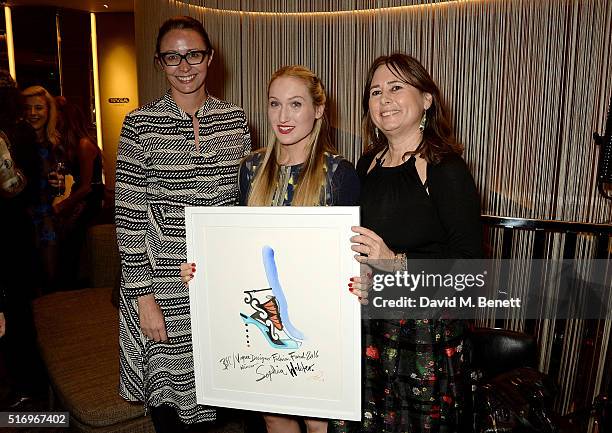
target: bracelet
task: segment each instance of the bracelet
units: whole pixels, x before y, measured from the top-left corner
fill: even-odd
[[[403,271],[407,270],[407,257],[405,253],[397,253],[399,254],[395,254],[394,259],[394,267],[393,265],[395,271]]]

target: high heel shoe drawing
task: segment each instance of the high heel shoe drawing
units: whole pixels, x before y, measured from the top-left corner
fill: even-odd
[[[250,325],[255,325],[259,329],[270,345],[272,347],[278,349],[296,349],[300,347],[300,343],[296,341],[289,339],[280,339],[277,334],[276,339],[270,331],[269,327],[264,324],[258,320],[240,313],[240,315],[245,324]]]

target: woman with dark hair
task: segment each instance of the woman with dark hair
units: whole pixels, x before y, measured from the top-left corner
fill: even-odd
[[[88,226],[101,209],[104,192],[104,187],[102,181],[102,153],[96,144],[95,131],[91,122],[77,105],[69,102],[63,102],[59,107],[59,114],[62,151],[67,170],[73,177],[74,182],[68,197],[52,206],[59,221],[59,276],[61,288],[70,288],[77,287],[77,271],[79,267],[80,257]]]
[[[165,74],[170,90],[162,97],[126,116],[121,134],[117,158],[115,203],[117,234],[121,260],[120,319],[120,393],[126,400],[143,402],[150,411],[157,432],[181,432],[186,424],[215,420],[216,409],[196,404],[196,400],[188,290],[180,279],[180,264],[186,261],[184,206],[223,206],[236,204],[238,194],[237,180],[240,160],[250,152],[250,137],[245,115],[241,108],[209,95],[206,88],[206,78],[214,53],[209,37],[200,22],[190,17],[176,17],[168,20],[160,27],[156,44],[155,61]]]
[[[377,58],[369,69],[363,96],[363,136],[367,149],[356,167],[362,182],[361,206],[363,227],[355,227],[356,236],[351,238],[358,262],[387,270],[408,270],[412,259],[480,258],[481,253],[480,200],[472,177],[461,155],[463,147],[456,142],[447,112],[438,89],[428,73],[416,59],[403,54],[395,54]],[[365,383],[362,425],[363,432],[454,432],[460,430],[463,322],[454,320],[406,319],[365,321]],[[363,303],[367,302],[368,291],[363,277],[354,277],[351,290]]]
[[[16,84],[7,71],[0,70],[0,224],[3,234],[3,246],[0,250],[0,323],[0,345],[9,376],[12,393],[7,404],[3,405],[2,409],[19,410],[34,396],[43,396],[46,390],[46,383],[44,369],[36,343],[36,335],[31,308],[31,301],[35,294],[35,282],[33,278],[25,278],[13,270],[35,262],[34,226],[30,213],[32,205],[36,202],[38,187],[41,178],[37,145],[35,134],[29,124],[21,120],[21,96]]]

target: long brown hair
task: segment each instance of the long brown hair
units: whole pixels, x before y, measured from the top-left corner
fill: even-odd
[[[302,168],[295,188],[295,192],[291,205],[296,206],[315,206],[320,204],[320,197],[326,181],[325,164],[325,152],[335,153],[335,149],[330,142],[325,112],[320,118],[316,119],[307,144],[307,151],[309,155]],[[264,152],[263,161],[258,169],[249,194],[248,206],[266,206],[271,205],[279,176],[279,161],[281,145],[274,133],[270,128],[268,142]],[[309,69],[300,65],[292,65],[283,67],[275,72],[269,81],[267,90],[268,96],[272,82],[282,76],[296,78],[304,82],[311,96],[315,107],[326,106],[326,96],[324,87],[319,78]]]
[[[95,133],[95,129],[90,119],[86,117],[82,109],[77,105],[67,101],[58,105],[60,116],[61,132],[63,148],[67,160],[75,164],[77,158],[79,146],[81,139],[86,139],[90,141],[96,149],[97,153],[101,153],[96,143],[97,141]]]
[[[422,141],[415,151],[410,153],[418,154],[428,162],[434,164],[439,162],[445,154],[456,154],[461,155],[464,147],[456,141],[449,117],[448,110],[443,101],[438,87],[426,70],[418,60],[410,56],[399,53],[395,53],[388,56],[378,57],[372,64],[369,69],[362,99],[362,137],[366,153],[376,154],[388,146],[388,141],[384,134],[375,135],[375,126],[371,119],[369,111],[370,88],[374,74],[379,67],[385,65],[400,80],[414,87],[424,93],[429,93],[432,97],[432,104],[426,111],[427,120]]]

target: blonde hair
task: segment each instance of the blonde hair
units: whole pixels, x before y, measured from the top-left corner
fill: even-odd
[[[315,206],[320,205],[321,195],[326,183],[325,153],[336,153],[330,141],[325,112],[320,118],[316,119],[307,144],[306,150],[309,155],[302,168],[294,192],[295,190],[291,206]],[[263,160],[258,169],[249,194],[248,201],[248,206],[269,206],[272,202],[274,193],[276,189],[279,176],[279,161],[281,145],[270,127],[267,147],[259,152],[264,152]],[[281,77],[290,77],[298,79],[304,82],[311,96],[315,107],[326,106],[326,96],[324,87],[319,78],[309,69],[300,65],[292,65],[283,67],[275,72],[269,81],[267,90],[268,96],[272,82]]]
[[[49,142],[54,146],[58,145],[60,140],[60,135],[57,129],[57,122],[58,116],[57,109],[54,97],[42,86],[31,86],[22,91],[22,96],[25,98],[38,96],[42,97],[46,100],[48,111],[48,118],[46,128],[46,136]]]

